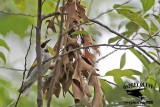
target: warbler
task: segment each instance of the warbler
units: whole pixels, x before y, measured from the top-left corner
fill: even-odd
[[[38,78],[38,71],[37,64],[37,60],[36,58],[31,67],[32,68],[30,68],[27,76],[19,90],[19,92],[23,94],[24,96],[29,94],[29,93],[31,90],[33,84]],[[47,43],[52,39],[50,39],[46,41],[41,44],[41,52],[42,56],[41,54],[42,64],[42,75],[44,75],[48,70],[51,64],[51,60],[49,61],[45,61],[48,59],[52,57],[52,56],[47,48],[46,49]]]

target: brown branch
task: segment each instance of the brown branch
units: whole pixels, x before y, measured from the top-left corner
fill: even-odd
[[[43,21],[44,20],[47,18],[51,17],[55,15],[59,15],[61,13],[59,12],[55,12],[45,15],[43,15],[41,20]]]
[[[64,8],[62,8],[61,20],[60,25],[60,29],[58,41],[58,45],[57,46],[55,58],[56,58],[55,61],[55,68],[52,74],[52,76],[50,85],[49,90],[49,95],[47,105],[47,107],[50,107],[51,99],[52,99],[53,87],[55,87],[56,81],[54,80],[57,80],[58,69],[57,71],[58,67],[58,65],[57,67],[59,60],[59,52],[61,47],[60,43],[61,44],[63,34],[62,36],[63,27],[64,19],[64,13],[63,15],[64,11]],[[65,4],[64,0],[62,2],[62,6],[64,6],[64,2]]]
[[[111,12],[116,9],[113,9],[115,8],[108,10],[98,15],[97,17],[96,17],[92,19],[96,19],[107,13]],[[129,0],[123,3],[118,5],[117,7],[123,6],[124,5],[132,1],[133,0]]]
[[[127,41],[129,42],[140,50],[144,53],[150,58],[158,64],[160,65],[160,62],[155,59],[154,57],[147,53],[144,49],[140,47],[135,43],[129,39],[117,32],[111,29],[107,26],[99,22],[100,21],[92,20],[90,18],[90,21],[95,23],[105,28],[110,31],[110,32],[115,34]]]
[[[125,45],[111,44],[95,44],[97,45],[92,45],[80,47],[73,49],[67,52],[60,55],[58,56],[61,57],[62,57],[69,54],[69,53],[74,52],[81,49],[85,49],[91,47],[104,46],[106,46],[121,50],[124,50],[136,47],[135,45]],[[160,47],[153,46],[141,45],[140,46],[138,45],[140,47],[154,48],[158,48],[156,49],[160,48]],[[52,57],[43,62],[43,64],[44,64],[49,61],[56,58],[55,56],[53,57]],[[115,48],[115,47],[119,47],[120,48]]]
[[[27,70],[27,59],[31,46],[31,42],[33,29],[34,28],[32,24],[31,32],[30,35],[29,46],[27,50],[27,52],[25,58],[24,70],[23,75],[21,87],[23,86],[25,77],[25,74]],[[17,107],[19,101],[22,93],[19,93],[18,97],[15,104],[15,107]],[[14,70],[14,69],[13,68],[13,70]]]
[[[60,0],[58,0],[57,3],[55,10],[55,12],[58,12],[59,4],[60,4]]]
[[[41,55],[41,43],[40,45],[41,37],[41,26],[42,22],[41,18],[42,19],[41,15],[42,11],[42,0],[38,0],[38,7],[37,16],[37,20],[36,35],[36,48],[37,62],[38,76],[38,83],[37,90],[38,88],[37,95],[37,106],[39,107],[43,107],[43,103],[42,92],[42,65],[41,58],[42,60]]]

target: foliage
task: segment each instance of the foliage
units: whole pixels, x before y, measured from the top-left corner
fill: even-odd
[[[138,8],[130,2],[127,2],[123,4],[114,4],[112,10],[105,13],[110,17],[115,14],[114,20],[123,19],[119,24],[115,23],[115,24],[118,29],[117,33],[122,34],[127,40],[121,37],[118,34],[114,37],[109,37],[108,44],[117,50],[130,50],[131,53],[134,54],[141,63],[143,67],[143,71],[127,68],[127,70],[125,64],[132,64],[132,62],[128,62],[127,52],[122,55],[120,59],[119,68],[115,68],[106,72],[104,76],[100,77],[95,66],[96,60],[96,54],[101,54],[100,46],[96,46],[90,47],[90,45],[94,45],[96,41],[94,38],[96,34],[100,34],[99,31],[95,34],[90,32],[91,29],[97,32],[96,27],[93,27],[90,19],[86,15],[86,11],[89,7],[88,2],[77,0],[77,2],[70,0],[66,0],[64,6],[57,4],[57,0],[45,0],[43,4],[42,11],[43,16],[47,15],[54,12],[56,7],[57,6],[60,13],[45,19],[46,23],[41,25],[43,26],[42,31],[47,38],[51,33],[52,37],[62,30],[61,35],[63,34],[60,46],[61,59],[56,63],[54,59],[49,73],[43,77],[44,81],[43,90],[44,97],[43,99],[46,105],[49,96],[53,94],[55,95],[51,103],[56,107],[62,106],[62,107],[74,105],[73,101],[78,106],[84,106],[84,105],[97,107],[108,106],[119,106],[117,105],[126,106],[123,102],[135,101],[139,102],[143,99],[129,95],[127,91],[123,86],[132,82],[145,83],[151,84],[153,88],[144,87],[145,89],[139,92],[145,97],[144,101],[153,101],[153,103],[148,106],[156,107],[159,105],[160,95],[159,96],[160,86],[160,68],[159,63],[153,61],[152,58],[158,61],[160,60],[159,51],[160,53],[158,40],[160,40],[159,36],[160,24],[160,14],[154,10],[157,9],[156,5],[160,5],[156,0],[140,0],[136,3],[142,6]],[[35,25],[37,16],[37,1],[29,0],[13,0],[12,2],[5,0],[3,0],[4,4],[4,12],[0,12],[0,32],[5,38],[9,32],[13,32],[20,36],[22,40],[26,38],[31,25]],[[5,107],[13,101],[18,94],[17,91],[17,87],[13,87],[11,83],[4,78],[0,78],[0,89],[1,95],[0,102],[0,106]],[[31,94],[27,97],[20,97],[19,106],[29,107],[30,106],[36,106],[36,87],[34,86]],[[56,55],[58,48],[58,40],[55,45],[46,47],[53,56]],[[4,39],[0,39],[0,47],[9,52],[11,47],[9,47]],[[55,72],[55,77],[53,93],[49,92],[52,79],[52,72]],[[0,58],[3,62],[1,63],[7,64],[5,52],[0,51]],[[135,47],[142,47],[149,55],[140,50]],[[113,77],[113,83],[108,81],[108,77]],[[133,46],[128,39],[137,44]],[[63,17],[63,21],[64,25],[60,25]],[[78,48],[82,50],[72,51]],[[64,11],[65,17],[61,16]],[[54,71],[56,65],[58,70]],[[30,100],[31,96],[35,100]],[[133,106],[138,106],[138,104],[134,104]],[[86,4],[87,8],[82,4]],[[88,48],[84,49],[83,46]],[[91,86],[94,88],[92,91]],[[62,33],[66,31],[66,34]],[[49,31],[50,28],[52,32]],[[67,53],[67,55],[62,55]]]

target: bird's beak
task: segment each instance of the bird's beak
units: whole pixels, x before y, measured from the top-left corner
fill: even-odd
[[[43,43],[47,44],[51,39],[48,40]]]
[[[42,42],[41,46],[43,49],[51,39],[50,39],[48,40],[46,40],[43,44]]]

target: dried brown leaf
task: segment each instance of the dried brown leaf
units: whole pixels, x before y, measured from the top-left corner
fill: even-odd
[[[90,81],[89,80],[89,85],[92,85],[94,88],[94,96],[92,102],[92,106],[95,107],[103,107],[103,96],[104,96],[102,91],[101,88],[99,80],[97,76],[93,75],[92,74]]]
[[[56,29],[54,25],[54,21],[52,20],[47,20],[46,23],[48,23],[47,27],[46,34],[48,34],[48,30],[49,28],[52,29],[53,32],[56,33]]]
[[[89,35],[84,35],[83,38],[84,46],[88,46],[93,44],[94,41],[93,40],[91,36]]]
[[[65,4],[64,9],[64,10],[67,14],[66,28],[68,29],[71,22],[72,23],[74,22],[72,21],[77,21],[79,23],[80,22],[80,18],[78,17],[78,13],[76,11],[76,3],[74,1],[70,0]],[[61,10],[62,10],[62,9],[61,8]]]
[[[94,62],[94,54],[92,54],[87,50],[89,49],[85,49],[85,54],[84,52],[85,57],[89,59],[93,64]]]
[[[63,92],[63,96],[65,96],[66,93],[69,89],[72,83],[72,76],[73,75],[69,74],[69,76],[68,80],[65,74],[62,79],[60,81],[62,85]]]
[[[77,10],[81,18],[83,18],[84,21],[88,21],[88,19],[86,15],[85,14],[85,9],[83,8],[86,8],[79,3],[81,2],[76,2],[77,8]]]
[[[83,91],[78,88],[80,87],[76,87],[78,86],[74,84],[74,81],[72,84],[73,96],[75,100],[75,103],[79,103],[80,106],[84,106],[91,107],[91,105],[88,97]]]

